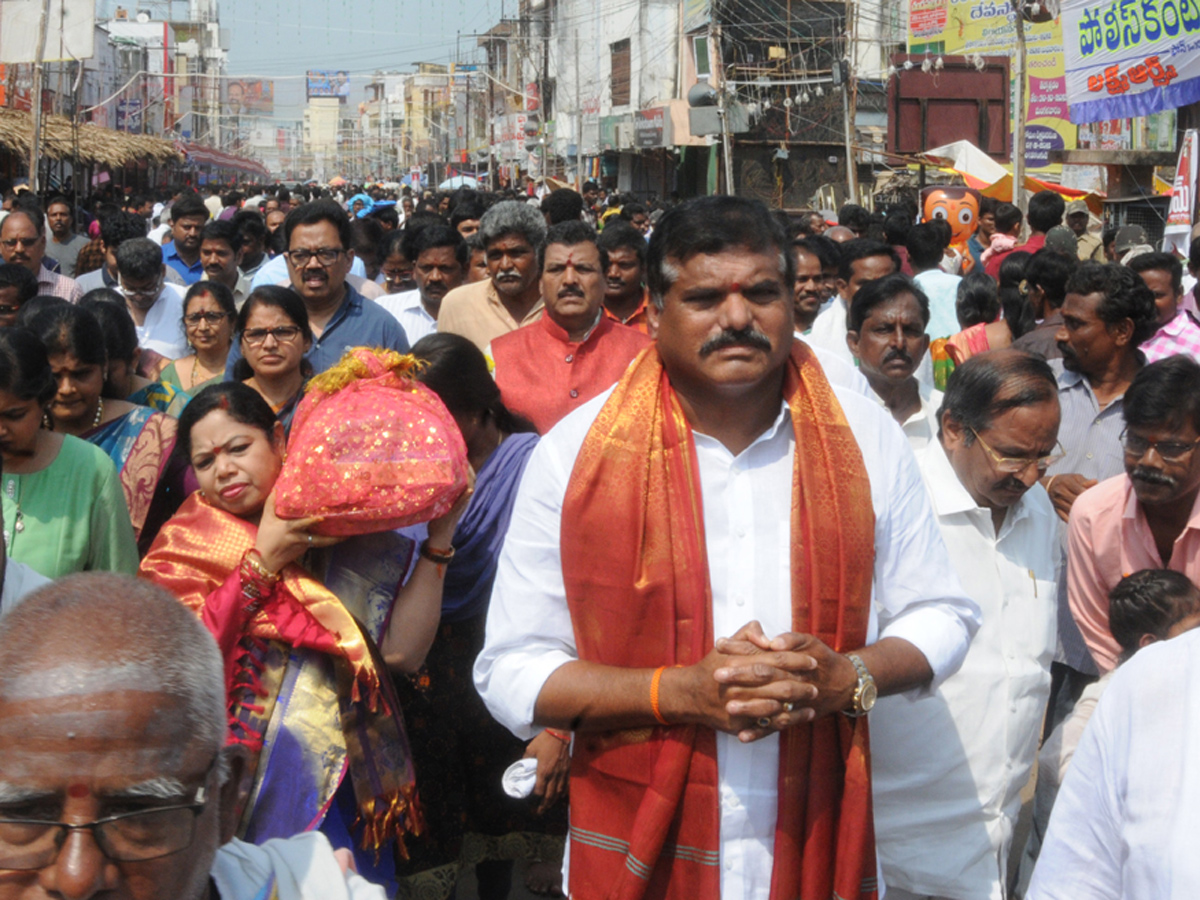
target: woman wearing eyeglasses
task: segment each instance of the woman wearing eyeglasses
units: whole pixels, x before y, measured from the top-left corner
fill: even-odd
[[[109,363],[99,322],[92,313],[77,306],[61,305],[44,310],[32,318],[29,326],[41,338],[58,388],[46,411],[47,424],[56,432],[79,437],[105,451],[116,466],[140,549],[147,550],[159,528],[183,501],[183,463],[169,468],[177,430],[177,420],[167,415],[123,400],[103,398]]]
[[[234,366],[233,377],[254,389],[265,399],[286,431],[290,430],[291,421],[302,394],[305,382],[312,374],[312,366],[304,357],[312,345],[313,337],[304,303],[296,293],[288,288],[267,284],[252,291],[239,313],[236,326],[242,357]]]
[[[161,373],[160,380],[192,396],[209,385],[224,381],[225,366],[232,343],[234,323],[237,313],[232,292],[223,284],[213,281],[204,281],[193,284],[186,293],[184,303],[183,326],[192,353],[170,363]]]

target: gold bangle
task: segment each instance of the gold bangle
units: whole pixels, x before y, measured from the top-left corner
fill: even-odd
[[[251,548],[244,553],[242,560],[244,571],[248,569],[252,575],[270,584],[277,583],[280,579],[280,573],[272,571],[265,566],[261,554],[257,549]]]
[[[652,676],[650,688],[650,700],[652,712],[656,720],[662,725],[669,726],[670,724],[663,716],[660,710],[659,701],[660,684],[663,673],[668,666],[661,666],[655,670]],[[680,668],[681,666],[675,664],[674,668]]]

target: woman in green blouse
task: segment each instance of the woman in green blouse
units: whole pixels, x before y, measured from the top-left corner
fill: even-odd
[[[136,543],[122,488],[111,460],[101,449],[85,441],[45,429],[46,407],[55,396],[56,384],[43,345],[32,331],[22,328],[0,328],[0,453],[3,457],[3,474],[0,478],[0,503],[3,509],[3,535],[8,556],[51,579],[81,571],[97,570],[136,574],[138,562]]]

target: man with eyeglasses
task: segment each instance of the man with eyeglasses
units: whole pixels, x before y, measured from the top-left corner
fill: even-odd
[[[21,265],[31,272],[38,280],[39,294],[56,296],[74,303],[83,295],[73,279],[51,271],[43,264],[46,248],[45,219],[40,209],[32,204],[17,205],[0,223],[0,255],[5,263]]]
[[[1060,439],[1067,455],[1048,469],[1042,481],[1061,520],[1066,521],[1077,498],[1100,481],[1119,475],[1125,470],[1120,438],[1127,390],[1145,360],[1138,347],[1156,332],[1158,313],[1153,294],[1134,271],[1117,264],[1083,263],[1068,277],[1060,313],[1062,322],[1055,338],[1062,357],[1049,363],[1057,375],[1062,416]],[[1071,710],[1084,689],[1098,678],[1100,673],[1069,611],[1065,578],[1059,582],[1059,648],[1053,668],[1054,684],[1046,726],[1047,735]],[[1065,560],[1065,540],[1061,549]]]
[[[961,668],[930,692],[912,692],[880,698],[871,717],[876,839],[889,898],[1004,898],[1011,836],[1021,806],[1020,793],[1029,778],[1050,686],[1050,664],[1055,648],[1058,519],[1038,477],[1062,452],[1057,442],[1060,414],[1056,378],[1045,361],[1021,351],[1001,350],[975,356],[952,373],[939,414],[938,439],[917,453],[918,464],[944,540],[966,593],[982,609],[982,622]]]
[[[139,345],[143,351],[150,351],[168,361],[180,358],[188,354],[188,344],[182,324],[183,308],[183,294],[176,286],[165,282],[166,265],[162,261],[161,248],[148,238],[136,238],[122,242],[117,251],[118,290],[125,299],[127,308],[135,324]],[[143,352],[143,364],[147,364],[146,356]]]
[[[409,342],[403,328],[393,316],[377,303],[368,300],[346,279],[355,260],[349,217],[336,201],[322,198],[290,210],[283,226],[286,250],[281,256],[286,260],[292,288],[305,303],[314,342],[306,355],[316,375],[336,364],[348,349],[359,346],[380,347],[407,354]],[[229,354],[226,373],[231,379],[234,364],[242,356],[236,341]]]
[[[0,900],[119,897],[137,900],[247,900],[269,897],[279,900],[383,900],[384,892],[344,869],[326,838],[319,831],[256,846],[233,839],[239,812],[238,794],[245,756],[236,745],[228,745],[223,667],[217,646],[199,620],[169,594],[145,582],[109,574],[89,573],[64,579],[31,594],[0,622]]]
[[[1187,575],[1194,583],[1200,583],[1200,364],[1188,356],[1174,356],[1141,369],[1125,394],[1124,427],[1121,437],[1124,473],[1104,481],[1081,496],[1072,509],[1068,530],[1068,594],[1070,611],[1101,674],[1115,668],[1120,649],[1108,628],[1108,592],[1125,574],[1145,568],[1169,568]]]

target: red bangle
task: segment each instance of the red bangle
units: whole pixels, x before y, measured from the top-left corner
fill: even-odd
[[[552,737],[557,739],[565,744],[570,744],[571,738],[569,734],[549,728],[543,730]]]
[[[659,705],[659,693],[661,678],[667,666],[660,666],[653,673],[650,686],[650,701],[652,713],[657,721],[662,725],[669,726],[670,724],[661,713]]]

